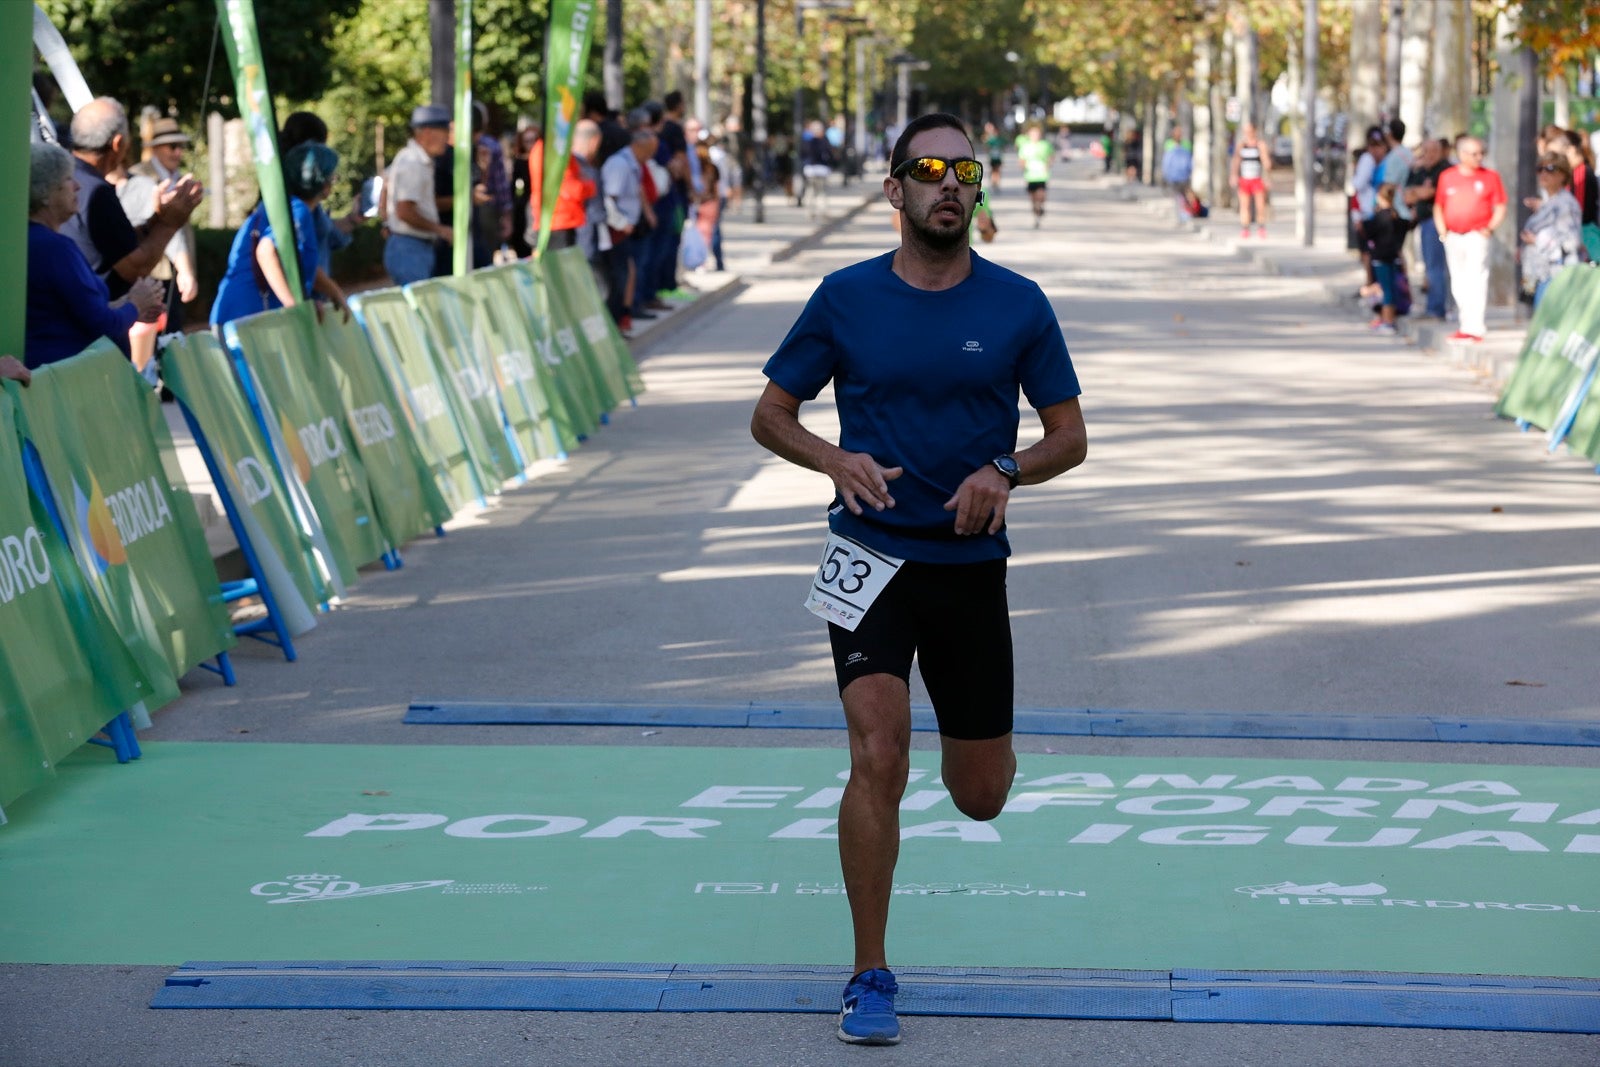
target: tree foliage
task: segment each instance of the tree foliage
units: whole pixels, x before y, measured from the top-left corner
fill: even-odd
[[[213,56],[213,28],[217,18],[214,0],[40,0],[40,5],[60,30],[92,91],[120,99],[132,112],[147,104],[180,117],[184,122],[199,124],[206,73]],[[318,97],[330,83],[330,38],[337,22],[358,9],[363,0],[269,0],[261,5],[259,32],[273,90],[301,100]],[[211,81],[212,97],[226,112],[237,113],[231,105],[232,86],[223,45],[217,39]]]
[[[1575,62],[1583,62],[1600,48],[1600,0],[1503,0],[1502,9],[1515,16],[1518,22],[1517,37],[1552,66],[1562,67]]]

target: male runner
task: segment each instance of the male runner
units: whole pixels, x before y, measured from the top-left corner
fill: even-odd
[[[1035,229],[1040,227],[1044,211],[1051,165],[1055,151],[1053,143],[1043,137],[1043,127],[1037,122],[1029,126],[1024,136],[1018,141],[1017,152],[1023,167],[1023,176],[1032,205]]]
[[[993,122],[986,122],[984,129],[984,144],[988,159],[988,191],[994,195],[999,195],[1001,188],[1001,174],[1004,158],[1004,140]]]
[[[901,1038],[893,1003],[897,987],[885,955],[885,932],[899,843],[898,806],[907,784],[911,725],[909,679],[914,656],[932,700],[941,732],[943,784],[960,812],[983,821],[1000,814],[1016,770],[1011,741],[1014,679],[1006,588],[1006,507],[1012,489],[1046,481],[1081,463],[1087,449],[1077,379],[1054,312],[1038,285],[979,257],[969,247],[968,228],[983,173],[961,120],[948,114],[927,114],[909,123],[893,148],[884,194],[902,219],[900,248],[826,276],[764,371],[770,379],[751,419],[754,438],[783,459],[830,476],[838,495],[829,510],[830,532],[808,606],[827,619],[849,737],[851,769],[839,813],[839,850],[854,932],[854,975],[845,989],[838,1036],[849,1043],[894,1044]],[[838,447],[801,427],[798,410],[832,380],[842,429]],[[1038,412],[1045,432],[1040,442],[1016,453],[1019,389]]]

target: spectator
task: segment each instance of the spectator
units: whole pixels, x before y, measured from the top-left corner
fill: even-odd
[[[702,240],[707,253],[714,259],[716,270],[723,270],[720,243],[720,215],[723,199],[721,189],[720,170],[711,160],[709,144],[701,143],[695,149],[703,184],[703,190],[697,203],[694,224]]]
[[[554,249],[578,246],[579,232],[588,222],[587,201],[596,195],[598,188],[593,180],[585,180],[579,155],[576,128],[573,135],[572,153],[567,162],[552,211],[551,232],[548,247]],[[543,206],[544,142],[542,138],[535,142],[529,156],[530,192],[528,219],[525,240],[530,247],[535,246],[542,221]],[[598,125],[588,121],[588,126],[598,138]]]
[[[511,246],[520,258],[527,258],[532,252],[532,247],[527,239],[530,217],[529,207],[532,178],[529,165],[529,156],[540,137],[539,128],[532,126],[527,126],[517,132],[511,166],[512,220]]]
[[[603,198],[600,194],[600,172],[594,162],[602,141],[602,135],[599,125],[591,120],[581,120],[574,126],[572,137],[572,159],[577,162],[579,178],[589,190],[584,202],[585,218],[577,233],[577,244],[593,268],[600,270],[600,254],[610,249],[609,232],[604,224],[605,214]]]
[[[143,188],[145,207],[138,218],[128,210],[129,221],[136,227],[146,223],[154,214],[156,192],[161,185],[178,181],[182,177],[184,157],[190,146],[190,140],[173,118],[156,118],[145,146],[146,159],[128,168],[129,184],[138,181]],[[164,258],[151,273],[151,277],[176,284],[168,286],[167,328],[178,331],[183,326],[182,305],[197,298],[198,290],[195,262],[196,240],[193,226],[186,221],[165,249]],[[125,211],[129,205],[123,200]]]
[[[134,281],[147,276],[162,260],[168,246],[203,198],[203,188],[188,175],[158,187],[152,215],[140,228],[131,224],[106,176],[120,168],[131,146],[127,118],[121,103],[103,96],[92,101],[74,115],[71,126],[76,181],[79,187],[77,212],[60,227],[60,233],[75,241],[92,271],[104,280],[113,299],[125,295]]]
[[[1581,211],[1572,191],[1573,177],[1571,165],[1564,151],[1553,150],[1545,153],[1538,161],[1537,174],[1542,196],[1527,198],[1525,203],[1532,213],[1522,231],[1520,252],[1523,290],[1531,294],[1534,308],[1538,307],[1552,278],[1563,268],[1582,262]]]
[[[280,307],[291,307],[310,297],[317,270],[318,256],[314,210],[331,190],[339,158],[332,148],[306,141],[282,157],[293,230],[283,241],[272,229],[264,202],[258,205],[237,232],[211,314],[212,325],[219,327],[230,321]],[[294,251],[300,275],[301,291],[291,290],[281,258],[286,248]],[[332,303],[342,310],[345,306],[343,295],[335,286]]]
[[[713,139],[712,157],[721,171],[725,208],[731,206],[736,214],[741,210],[747,163],[747,147],[738,115],[729,115],[723,124],[723,137]]]
[[[1375,210],[1364,226],[1369,245],[1373,271],[1381,293],[1380,314],[1370,325],[1380,333],[1392,334],[1396,332],[1395,320],[1400,307],[1401,254],[1408,226],[1395,209],[1396,186],[1384,181],[1375,192]]]
[[[1352,181],[1355,200],[1357,243],[1369,283],[1374,283],[1375,277],[1371,263],[1370,240],[1365,231],[1365,225],[1376,210],[1376,190],[1381,181],[1383,163],[1389,152],[1387,135],[1381,126],[1373,126],[1368,129],[1365,140],[1366,147],[1357,160]]]
[[[492,261],[493,252],[508,242],[512,234],[512,196],[504,152],[498,137],[490,133],[489,113],[486,105],[474,101],[476,149],[479,154],[487,152],[487,159],[481,163],[482,183],[486,188],[490,200],[479,205],[475,197],[475,208],[483,208],[484,228],[484,265]]]
[[[103,335],[129,355],[128,328],[136,321],[153,322],[163,310],[161,286],[146,277],[133,282],[124,299],[111,302],[106,282],[92,271],[77,244],[58,231],[78,210],[80,194],[73,157],[57,145],[39,142],[30,145],[30,167],[24,362],[33,369],[77,354]]]
[[[657,137],[646,116],[637,112],[632,116],[645,119],[635,123],[629,151],[615,153],[601,168],[606,219],[612,246],[606,260],[608,289],[607,308],[622,330],[630,331],[633,325],[631,312],[637,268],[633,247],[636,231],[650,219],[650,209],[643,195],[644,162],[656,152]]]
[[[1126,181],[1135,182],[1141,181],[1143,157],[1143,133],[1136,127],[1129,127],[1125,133],[1123,141],[1123,158]]]
[[[332,279],[331,253],[351,245],[353,230],[366,220],[357,205],[338,219],[333,219],[320,202],[313,211],[318,253],[317,271],[312,285],[313,295],[343,307],[343,292]],[[328,129],[325,123],[312,112],[292,112],[285,120],[279,135],[279,153],[284,158],[302,143],[327,144]]]
[[[1579,204],[1581,220],[1584,224],[1600,224],[1600,184],[1594,172],[1593,158],[1586,139],[1575,131],[1563,131],[1561,140],[1552,144],[1548,150],[1563,153],[1571,171],[1571,192]]]
[[[1169,137],[1165,144],[1161,164],[1161,178],[1175,197],[1177,218],[1180,223],[1194,216],[1191,210],[1188,197],[1193,168],[1193,152],[1191,143],[1185,140],[1183,127],[1175,125],[1172,129]]]
[[[655,210],[657,224],[652,243],[652,272],[642,295],[644,306],[651,310],[669,310],[664,297],[689,295],[680,290],[677,279],[681,232],[686,220],[692,194],[688,146],[684,126],[685,105],[682,92],[674,90],[665,96],[659,119],[659,142],[654,161],[666,168],[669,180],[665,186],[657,185],[658,199]]]
[[[412,137],[392,162],[386,183],[388,239],[385,246],[384,265],[396,285],[404,285],[434,276],[434,240],[451,241],[453,230],[441,224],[435,193],[434,160],[440,157],[448,146],[450,118],[447,109],[425,104],[414,109],[411,118]]]
[[[823,124],[820,120],[813,120],[808,126],[803,136],[801,156],[801,173],[803,180],[799,202],[807,204],[807,217],[814,218],[827,210],[827,184],[833,173],[836,162],[836,156],[826,136]]]
[[[598,90],[590,90],[585,93],[583,99],[583,118],[593,121],[600,127],[601,141],[594,163],[596,167],[602,167],[609,158],[619,150],[631,146],[631,136],[629,131],[622,123],[618,114],[608,107],[604,93]]]
[[[1465,134],[1455,142],[1459,163],[1440,174],[1435,197],[1435,219],[1444,243],[1452,293],[1459,309],[1459,328],[1450,339],[1473,344],[1484,338],[1491,234],[1505,217],[1506,195],[1498,173],[1482,166],[1484,151],[1482,141]]]
[[[1425,317],[1443,320],[1448,312],[1450,287],[1444,249],[1434,217],[1435,193],[1438,177],[1448,166],[1442,142],[1427,138],[1419,145],[1413,167],[1408,174],[1402,195],[1416,227],[1427,280],[1427,297]]]

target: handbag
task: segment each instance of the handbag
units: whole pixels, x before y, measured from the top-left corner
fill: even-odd
[[[708,250],[705,240],[698,227],[694,225],[686,225],[682,232],[681,248],[683,267],[687,270],[694,270],[706,261]]]

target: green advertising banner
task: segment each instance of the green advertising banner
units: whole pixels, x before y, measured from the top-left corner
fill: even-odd
[[[595,0],[553,0],[546,39],[546,107],[542,169],[542,196],[535,256],[542,257],[547,247],[556,199],[570,158],[572,129],[578,116],[595,12]]]
[[[254,380],[261,416],[276,434],[274,441],[284,479],[293,474],[304,487],[328,540],[334,567],[341,583],[355,583],[359,568],[380,558],[388,547],[376,519],[366,474],[345,431],[343,410],[326,362],[315,341],[313,308],[304,304],[235,320],[227,325],[229,341],[241,350]]]
[[[6,839],[7,878],[0,880],[0,959],[10,962],[169,964],[177,960],[506,960],[847,966],[851,956],[849,911],[839,871],[837,821],[850,760],[841,749],[158,743],[138,775],[97,774],[69,760],[58,781],[23,800]],[[1020,754],[1010,800],[996,820],[976,823],[959,814],[939,780],[938,751],[912,752],[888,932],[892,959],[905,967],[1182,968],[1600,977],[1600,769],[1551,767],[1145,755],[1136,757]],[[146,906],[132,924],[94,903],[109,879]],[[81,847],[82,827],[100,831],[95,849]]]
[[[443,281],[435,279],[406,286],[404,292],[422,324],[435,360],[441,371],[447,397],[457,411],[459,424],[478,469],[481,481],[490,494],[498,494],[503,481],[521,473],[521,466],[514,455],[504,429],[504,416],[493,376],[480,367],[475,353],[456,343],[455,336],[471,337],[457,329],[441,330],[428,308],[443,308],[448,314],[450,297],[439,295],[447,290]]]
[[[579,333],[544,278],[540,261],[530,260],[511,265],[509,269],[517,273],[522,283],[518,290],[529,313],[528,318],[550,341],[547,352],[553,372],[583,413],[585,422],[597,427],[602,415],[616,406],[618,398],[611,394],[605,377],[595,362],[592,353],[581,343]]]
[[[119,713],[147,699],[151,690],[113,626],[88,591],[73,555],[25,478],[14,401],[0,389],[0,808],[54,776],[56,763],[82,745]]]
[[[367,337],[357,322],[327,313],[317,328],[321,351],[332,359],[328,366],[339,392],[348,427],[366,472],[379,521],[388,541],[397,547],[448,521],[452,513],[420,452],[412,427],[407,421]]]
[[[1577,400],[1573,393],[1584,383],[1600,348],[1600,272],[1578,267],[1557,272],[1527,328],[1524,348],[1497,404],[1497,415],[1522,420],[1547,431],[1561,422],[1564,406]]]
[[[260,190],[272,232],[279,235],[291,235],[295,232],[277,149],[275,116],[261,55],[253,0],[215,0],[236,88],[235,98],[246,126]],[[297,297],[304,292],[297,256],[280,253],[279,259],[290,289]],[[287,249],[293,242],[280,238],[279,245]]]
[[[154,691],[146,706],[153,709],[177,697],[176,679],[198,664],[232,647],[235,641],[216,572],[193,501],[184,487],[170,433],[156,396],[116,347],[103,339],[79,355],[35,371],[31,387],[13,394],[20,400],[25,433],[37,449],[81,569]]]
[[[484,279],[479,271],[457,287],[472,315],[474,350],[487,352],[506,411],[523,453],[528,459],[561,457],[577,446],[576,437],[562,431],[569,420],[558,414],[548,371],[536,356],[535,347],[515,307],[501,295],[501,287]]]
[[[439,488],[453,511],[462,509],[470,500],[486,497],[487,489],[482,485],[458,417],[451,404],[441,370],[432,355],[421,320],[400,289],[393,288],[351,296],[350,302],[404,405],[404,409],[421,452]]]
[[[471,167],[476,148],[473,124],[471,73],[473,51],[472,0],[455,0],[457,15],[457,39],[455,53],[454,114],[455,148],[453,155],[453,227],[452,254],[453,276],[464,277],[471,267],[471,247],[470,224],[472,209]]]
[[[643,391],[643,383],[630,349],[605,308],[604,301],[596,285],[593,272],[580,250],[574,247],[560,250],[540,264],[547,282],[555,285],[571,319],[578,324],[581,341],[587,346],[615,396],[633,398]]]
[[[491,423],[484,421],[485,438],[500,450],[494,459],[513,468],[511,478],[538,456],[530,447],[539,432],[532,412],[514,390],[508,394],[501,389],[502,378],[495,365],[495,354],[489,349],[478,321],[476,290],[470,279],[437,279],[408,286],[406,291],[435,339],[436,350],[446,354],[446,363],[457,368],[452,372],[459,390],[478,408],[480,420],[492,417],[502,430],[492,437]],[[502,446],[508,428],[518,447]]]
[[[28,150],[30,111],[21,103],[28,99],[33,68],[33,5],[20,3],[0,4],[0,43],[0,60],[0,98],[18,104],[0,110],[0,143],[9,149],[0,153],[0,261],[9,277],[18,280],[27,278],[27,195],[30,159]],[[22,361],[27,292],[25,285],[6,285],[0,299],[0,355],[9,354]]]
[[[227,486],[231,504],[246,533],[291,635],[299,635],[315,626],[313,606],[329,599],[334,591],[325,583],[315,555],[314,540],[301,530],[295,506],[273,458],[272,450],[255,420],[232,369],[231,359],[211,333],[197,332],[175,337],[162,349],[162,379],[198,424]]]
[[[587,375],[574,375],[576,367],[565,369],[550,331],[548,316],[536,313],[535,306],[546,298],[541,290],[536,291],[532,276],[517,265],[507,264],[474,272],[473,279],[486,293],[500,320],[515,337],[517,330],[525,338],[537,372],[549,398],[558,433],[569,451],[597,427],[597,407]]]

